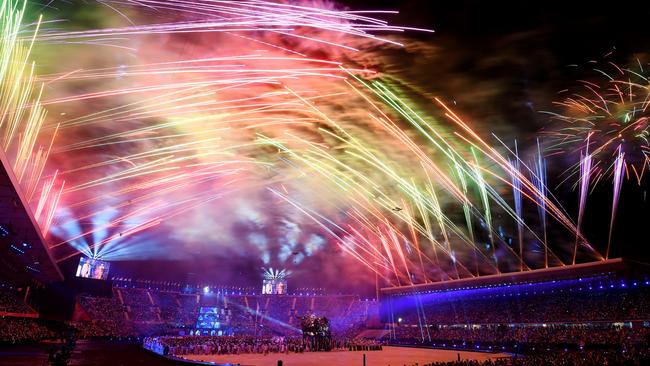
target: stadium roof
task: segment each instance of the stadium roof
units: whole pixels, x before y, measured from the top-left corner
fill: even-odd
[[[468,288],[474,288],[495,285],[499,285],[532,282],[538,282],[548,280],[557,280],[591,276],[608,273],[649,273],[650,265],[618,258],[601,261],[548,268],[519,272],[491,275],[432,283],[393,287],[380,289],[383,295],[402,295],[434,291],[454,290]]]
[[[4,153],[0,150],[0,213],[0,277],[19,283],[24,283],[34,278],[44,282],[63,280],[63,275],[53,259],[36,221],[8,162]]]

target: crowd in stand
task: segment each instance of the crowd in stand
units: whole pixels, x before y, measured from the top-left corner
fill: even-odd
[[[227,324],[236,334],[260,336],[301,336],[298,329],[299,317],[310,312],[329,317],[333,334],[342,337],[352,336],[372,313],[378,315],[378,306],[376,301],[362,301],[356,296],[272,296],[258,295],[188,294],[180,292],[161,291],[139,288],[129,288],[115,287],[111,297],[95,297],[83,295],[78,298],[81,307],[92,321],[81,332],[83,336],[93,337],[104,333],[105,336],[120,337],[136,334],[138,329],[148,330],[153,327],[173,328],[189,330],[196,326],[199,308],[204,307],[215,307],[223,312],[221,322]],[[156,334],[146,331],[140,335]]]
[[[526,345],[530,348],[553,345],[557,348],[574,347],[597,347],[628,344],[650,343],[650,327],[645,327],[639,324],[634,327],[622,327],[617,325],[555,324],[557,325],[538,326],[520,325],[514,326],[496,325],[441,327],[433,327],[423,328],[407,326],[395,328],[392,333],[384,337],[408,344],[434,344],[439,345],[445,343],[456,345],[482,345],[484,348],[491,344],[495,348],[506,345],[510,350],[516,345]]]
[[[632,359],[631,364],[648,355],[631,350],[648,349],[650,342],[650,328],[646,325],[650,317],[650,287],[647,280],[629,281],[604,277],[596,277],[589,279],[528,284],[454,291],[443,291],[416,295],[402,295],[392,299],[394,326],[384,339],[392,343],[462,349],[477,349],[542,355],[546,363],[535,357],[524,357],[515,365],[546,365],[600,364],[604,360],[616,365],[622,360],[613,360],[614,355],[627,355]],[[557,353],[567,354],[563,359],[550,359]],[[460,365],[469,364],[460,362],[449,365]],[[589,361],[578,357],[590,357]]]
[[[27,342],[35,342],[45,339],[49,339],[57,337],[57,333],[52,331],[47,327],[41,324],[36,319],[26,318],[0,317],[0,343],[11,343],[11,344]]]
[[[126,307],[120,303],[116,297],[95,297],[87,295],[83,295],[79,297],[79,303],[82,307],[90,319],[89,321],[77,321],[70,324],[77,329],[79,338],[91,338],[108,336],[109,337],[123,337],[136,336],[137,332],[131,323],[127,321],[125,315]]]
[[[377,315],[378,307],[377,302],[361,301],[356,296],[316,296],[310,297],[247,295],[201,295],[164,291],[147,290],[139,288],[113,288],[112,297],[96,297],[85,295],[79,296],[79,304],[87,316],[85,321],[76,322],[75,326],[79,331],[79,338],[106,337],[121,337],[172,334],[172,329],[184,329],[188,331],[195,327],[200,307],[215,307],[223,311],[222,323],[227,323],[235,334],[265,337],[280,336],[296,337],[301,335],[298,327],[299,317],[307,313],[329,315],[332,333],[339,337],[351,337],[360,331],[367,317],[373,312]]]
[[[397,324],[384,338],[389,342],[422,346],[506,351],[525,354],[513,360],[489,361],[457,361],[446,363],[431,363],[430,366],[490,366],[511,365],[518,366],[567,365],[640,365],[649,364],[650,332],[647,322],[650,318],[650,288],[647,281],[624,281],[617,279],[594,278],[577,281],[568,286],[561,282],[555,282],[476,290],[442,292],[421,295],[418,306],[413,296],[409,295],[394,299],[392,305],[397,308],[394,318]]]
[[[97,320],[80,322],[70,322],[71,326],[78,330],[78,338],[83,339],[106,337],[111,337],[115,338],[132,337],[138,336],[140,332],[129,323],[123,320],[115,321],[117,320],[110,320],[101,319]]]
[[[99,297],[95,297],[84,295],[79,297],[79,302],[91,319],[100,320],[114,320],[125,319],[125,307],[120,304],[119,300],[115,298]]]
[[[394,299],[395,318],[402,318],[404,323],[416,324],[424,320],[429,324],[455,324],[522,323],[545,322],[614,321],[643,320],[650,319],[650,281],[632,281],[591,279],[564,286],[560,283],[534,284],[478,290],[473,292],[453,291],[431,294],[424,294],[417,299],[413,296]],[[424,316],[415,310],[415,301],[420,301]]]
[[[0,312],[9,313],[34,313],[25,303],[22,299],[21,295],[18,291],[14,289],[4,288],[0,288]]]
[[[174,355],[307,352],[323,349],[322,344],[314,344],[302,339],[299,322],[302,315],[311,314],[328,317],[333,339],[326,349],[370,350],[378,348],[380,343],[391,342],[422,346],[507,351],[523,355],[513,360],[488,362],[462,361],[429,365],[472,366],[496,366],[507,364],[516,366],[621,364],[640,365],[647,361],[650,338],[650,287],[646,281],[629,281],[596,278],[567,284],[560,281],[546,284],[535,284],[486,289],[453,291],[423,294],[416,302],[411,294],[392,299],[394,325],[379,343],[373,341],[349,341],[361,333],[372,314],[377,312],[378,303],[362,301],[356,296],[291,296],[196,294],[135,288],[114,288],[111,297],[81,295],[78,302],[85,315],[69,325],[76,329],[78,338],[148,336],[144,344],[153,350]],[[52,338],[58,335],[36,319],[0,317],[0,342],[14,343]],[[172,337],[182,328],[188,333],[195,325],[200,307],[216,307],[228,329],[227,336],[200,336]],[[30,308],[14,293],[0,295],[0,312],[28,312]]]

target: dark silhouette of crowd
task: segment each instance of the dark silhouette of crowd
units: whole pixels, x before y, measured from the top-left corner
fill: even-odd
[[[601,366],[605,365],[610,366],[642,366],[650,364],[650,353],[647,348],[644,349],[631,349],[619,352],[598,350],[588,351],[562,351],[550,353],[543,353],[533,354],[511,358],[500,358],[493,360],[480,361],[472,360],[461,360],[449,362],[436,362],[408,366]]]
[[[48,355],[48,362],[50,366],[64,366],[69,364],[72,357],[72,353],[76,345],[77,338],[76,337],[77,332],[72,329],[71,330],[65,331],[61,339],[61,343],[57,345],[55,344],[49,347],[47,351]]]

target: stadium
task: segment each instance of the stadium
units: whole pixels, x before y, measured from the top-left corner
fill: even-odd
[[[624,20],[607,7],[583,4],[398,1],[320,0],[2,0],[0,8],[0,366],[211,365],[308,366],[493,366],[650,365],[650,267],[648,190],[650,163],[650,43],[647,5],[629,3]]]

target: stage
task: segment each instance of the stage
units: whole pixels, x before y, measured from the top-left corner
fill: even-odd
[[[300,366],[363,365],[363,354],[366,353],[366,366],[411,365],[416,363],[422,365],[427,363],[444,361],[445,362],[457,360],[459,352],[462,360],[485,360],[511,356],[507,354],[433,349],[387,346],[381,351],[349,351],[327,352],[315,352],[280,354],[269,354],[265,356],[261,354],[217,355],[188,355],[184,358],[199,361],[215,362],[217,364],[237,364],[255,366],[277,366],[277,361],[282,360],[285,366]]]

